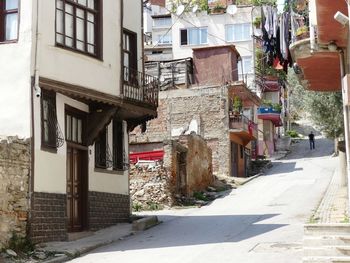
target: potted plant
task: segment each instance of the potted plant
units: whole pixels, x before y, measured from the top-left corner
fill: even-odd
[[[233,102],[233,111],[235,115],[239,115],[241,113],[243,106],[241,98],[237,96],[235,96]]]
[[[213,13],[224,13],[226,9],[225,6],[221,5],[223,4],[218,3],[214,6],[213,11]]]
[[[304,26],[299,27],[296,32],[296,36],[297,40],[301,40],[309,37],[309,29],[308,27],[304,25]]]
[[[253,22],[253,26],[254,24],[255,28],[259,29],[261,25],[262,19],[261,17],[255,17],[254,21]]]

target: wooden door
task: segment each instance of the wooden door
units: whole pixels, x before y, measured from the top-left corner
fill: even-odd
[[[236,177],[238,177],[238,145],[235,143],[231,142],[231,176]]]
[[[84,229],[85,207],[85,184],[84,179],[86,178],[85,169],[87,165],[85,155],[86,157],[86,151],[73,147],[69,146],[67,148],[67,206],[68,228],[69,232],[81,231]]]

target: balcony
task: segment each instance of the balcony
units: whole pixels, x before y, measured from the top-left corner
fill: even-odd
[[[272,121],[273,122],[275,126],[280,126],[282,125],[281,114],[281,110],[275,109],[272,106],[266,107],[263,106],[258,108],[257,115],[258,119],[267,120]]]
[[[250,120],[248,118],[241,114],[235,114],[231,112],[230,111],[229,118],[229,128],[231,135],[239,137],[242,141],[244,145],[248,144],[251,140],[256,140],[258,137],[258,128],[257,124]]]
[[[159,85],[158,79],[152,76],[144,74],[144,73],[133,70],[127,67],[124,67],[122,96],[123,95],[124,99],[138,104],[145,107],[156,109],[158,105]]]
[[[295,14],[292,18],[294,27],[292,31],[292,43],[290,47],[290,51],[294,62],[298,65],[297,71],[299,71],[298,76],[302,85],[307,89],[315,91],[341,91],[340,72],[340,57],[338,52],[336,51],[337,47],[346,48],[347,41],[348,29],[334,19],[334,14],[339,11],[347,15],[347,5],[345,1],[315,0],[314,4],[302,5],[303,9],[294,10]],[[310,12],[310,24],[308,14]],[[310,27],[310,35],[308,29]],[[332,44],[333,48],[329,46]]]

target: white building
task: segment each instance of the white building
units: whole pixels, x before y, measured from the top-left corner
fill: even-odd
[[[1,82],[2,92],[0,99],[0,136],[16,136],[32,139],[31,149],[32,153],[30,201],[32,207],[29,218],[30,235],[34,242],[54,240],[66,240],[69,232],[99,229],[129,219],[130,211],[128,159],[128,130],[156,116],[158,93],[157,82],[150,77],[142,75],[143,61],[142,2],[137,0],[124,0],[114,1],[92,0],[2,0],[0,4],[0,31]]]
[[[172,24],[172,20],[171,13],[165,5],[166,0],[148,0],[144,2],[144,19],[145,49],[145,56],[147,61],[157,61],[172,60],[172,32],[171,28]]]
[[[179,16],[175,13],[172,16],[173,21],[177,21],[172,28],[172,37],[173,59],[192,57],[192,49],[197,47],[214,46],[233,44],[241,55],[242,61],[238,63],[239,74],[239,78],[245,80],[250,88],[252,88],[254,75],[253,62],[254,57],[252,31],[252,6],[237,6],[237,10],[234,14],[222,13],[211,13],[209,14],[205,11],[189,12],[185,12]]]

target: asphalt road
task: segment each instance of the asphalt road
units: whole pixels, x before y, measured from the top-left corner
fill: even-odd
[[[156,211],[163,223],[153,228],[110,245],[98,249],[71,262],[113,262],[130,263],[137,262],[168,263],[244,262],[275,263],[288,262],[301,262],[302,250],[303,224],[307,222],[320,201],[329,183],[335,168],[338,164],[338,159],[330,157],[333,147],[332,142],[324,139],[317,138],[315,151],[309,150],[308,141],[303,141],[293,146],[293,152],[284,159],[275,162],[273,167],[264,175],[235,190],[228,192],[225,196],[202,208],[198,208],[164,211]]]

